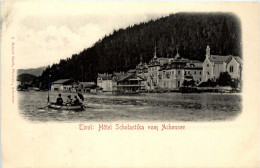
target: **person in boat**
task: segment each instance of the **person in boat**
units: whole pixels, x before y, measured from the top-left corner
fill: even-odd
[[[78,96],[81,100],[83,102],[84,101],[84,97],[81,93],[77,92]]]
[[[59,105],[63,105],[63,100],[61,96],[61,94],[59,94],[57,99],[56,100],[56,104]]]
[[[71,95],[68,95],[67,98],[66,105],[71,105],[73,101],[73,98],[72,100]]]
[[[72,105],[76,106],[80,105],[80,102],[77,96],[73,97],[75,98]]]
[[[79,96],[80,105],[82,105],[84,100],[84,97],[81,93],[77,92],[78,98]]]

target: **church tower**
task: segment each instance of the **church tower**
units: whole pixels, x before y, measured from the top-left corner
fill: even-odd
[[[207,46],[206,51],[206,58],[209,58],[210,56],[210,48],[211,47]]]

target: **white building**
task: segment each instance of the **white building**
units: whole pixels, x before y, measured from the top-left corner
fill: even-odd
[[[103,91],[106,92],[112,92],[113,88],[113,81],[112,74],[108,74],[107,73],[103,74],[98,74],[97,82],[97,86],[101,87],[102,89],[103,87]]]
[[[242,60],[240,57],[236,56],[229,55],[227,56],[214,55],[210,55],[210,50],[209,46],[207,46],[206,53],[206,57],[204,61],[202,66],[203,68],[202,80],[205,81],[206,81],[209,79],[216,80],[219,76],[221,72],[228,72],[231,77],[234,78],[241,79],[242,67]]]
[[[71,79],[62,79],[52,82],[51,89],[53,91],[75,91],[75,87],[76,88],[78,83],[75,80]]]

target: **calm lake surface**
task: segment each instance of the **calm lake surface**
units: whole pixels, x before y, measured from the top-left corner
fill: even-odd
[[[54,121],[70,122],[79,121],[216,121],[231,120],[238,116],[242,109],[242,105],[241,95],[236,94],[204,93],[199,93],[201,94],[193,93],[186,94],[178,93],[149,93],[131,96],[102,94],[97,95],[87,94],[83,94],[85,99],[84,103],[87,107],[83,111],[57,110],[46,108],[47,102],[47,92],[37,92],[31,91],[29,92],[19,92],[18,102],[21,115],[26,119],[32,121],[37,121],[41,122]],[[66,101],[68,95],[76,96],[76,93],[62,93],[63,100]],[[58,93],[50,92],[50,100],[55,101],[57,97]]]

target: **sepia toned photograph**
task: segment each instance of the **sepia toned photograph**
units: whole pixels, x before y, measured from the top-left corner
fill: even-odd
[[[127,1],[5,1],[1,3],[1,149],[2,167],[9,168],[29,168],[42,167],[46,168],[97,167],[158,167],[203,168],[216,167],[220,168],[233,167],[241,168],[256,167],[260,166],[259,122],[260,116],[259,95],[259,44],[260,27],[259,12],[259,2],[211,2]]]
[[[240,19],[231,13],[186,13],[180,12],[161,15],[151,13],[142,19],[135,15],[115,17],[99,15],[85,15],[80,18],[74,17],[68,19],[62,16],[58,18],[44,18],[32,16],[30,22],[26,21],[21,23],[25,30],[25,34],[19,34],[17,38],[36,43],[33,53],[24,53],[30,55],[36,55],[40,49],[38,43],[48,48],[48,52],[43,54],[48,58],[53,55],[61,60],[47,64],[43,64],[40,59],[35,62],[39,67],[33,64],[24,65],[27,69],[17,69],[17,89],[19,97],[19,106],[22,117],[32,121],[115,121],[119,120],[140,121],[218,121],[235,119],[241,113],[242,71],[243,67]],[[72,44],[82,42],[70,38],[71,32],[78,36],[93,36],[91,44],[88,38],[79,39],[86,45],[81,48]],[[69,46],[71,51],[78,49],[78,51],[64,54],[63,49]],[[75,27],[75,23],[81,29],[85,29],[85,34],[80,34]],[[94,23],[97,29],[89,29],[83,26]],[[112,31],[97,31],[105,28]],[[43,34],[42,39],[34,38]],[[124,18],[124,25],[119,24]],[[110,26],[109,22],[114,22]]]

